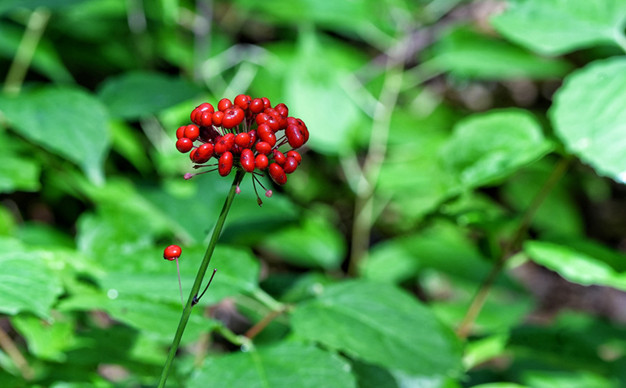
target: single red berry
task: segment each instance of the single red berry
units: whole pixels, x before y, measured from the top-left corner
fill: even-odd
[[[233,165],[233,154],[228,151],[223,153],[219,159],[218,164],[218,171],[221,176],[227,176],[231,172]]]
[[[186,136],[184,134],[186,126],[180,126],[176,131],[176,138],[179,139]]]
[[[258,137],[257,132],[256,130],[252,130],[248,132],[248,133],[250,137],[250,141],[249,142],[248,147],[252,147],[253,143],[254,145]]]
[[[263,154],[258,154],[255,159],[255,165],[257,169],[261,170],[265,170],[269,164],[269,160],[267,156]]]
[[[262,97],[262,98],[264,105],[264,109],[271,108],[271,104],[269,99],[266,97]]]
[[[200,133],[200,129],[195,125],[191,124],[186,126],[184,132],[184,137],[186,137],[193,141],[194,141],[199,137]]]
[[[287,158],[288,157],[292,157],[296,160],[298,164],[300,164],[302,159],[301,155],[296,151],[295,150],[291,150],[286,153]]]
[[[182,249],[177,245],[170,245],[164,249],[164,259],[171,261],[172,261],[180,257],[182,253]]]
[[[287,177],[282,167],[276,163],[271,163],[268,168],[270,177],[278,184],[280,185],[284,185],[287,181]]]
[[[199,125],[201,126],[208,127],[212,125],[213,121],[212,122],[213,112],[208,111],[204,111],[206,112],[202,112],[196,116],[197,118],[194,122]]]
[[[249,133],[245,132],[244,132],[237,134],[235,138],[235,144],[242,148],[244,148],[248,147],[250,143],[250,138],[251,140]]]
[[[277,149],[273,149],[273,154],[275,162],[282,166],[285,162],[286,158],[284,154]]]
[[[254,98],[256,99],[251,100],[249,108],[252,113],[257,114],[263,111],[264,107],[264,105],[263,100],[259,98]]]
[[[238,106],[242,109],[245,110],[249,107],[251,100],[250,96],[249,96],[241,94],[237,96],[236,96],[234,100],[234,105]]]
[[[268,154],[271,152],[272,146],[268,142],[260,141],[257,144],[256,142],[255,149],[256,149],[258,153],[267,155]]]
[[[281,119],[282,119],[278,113],[274,112],[274,114],[269,114],[265,123],[275,132],[281,129]],[[285,123],[287,122],[283,120]]]
[[[228,151],[231,151],[234,145],[235,141],[235,135],[232,133],[227,133],[226,135],[219,137],[214,147],[214,152],[219,155],[220,155]]]
[[[270,116],[264,113],[259,113],[256,117],[255,122],[256,120],[257,125],[265,124],[269,117]]]
[[[204,143],[194,150],[195,154],[192,150],[193,155],[189,155],[193,161],[198,164],[206,163],[213,155],[214,147],[211,143]]]
[[[269,125],[265,124],[262,124],[258,126],[257,130],[257,134],[259,138],[261,141],[266,142],[270,144],[270,147],[273,147],[276,143],[276,137],[273,130],[271,129]]]
[[[291,124],[286,127],[285,134],[288,142],[294,149],[302,146],[308,139],[308,131],[304,127],[297,125]]]
[[[252,150],[248,148],[246,148],[241,151],[240,162],[243,169],[247,172],[252,172],[255,168],[255,161],[254,154]]]
[[[179,138],[176,143],[176,147],[180,153],[186,153],[190,151],[193,147],[193,142],[191,139],[185,137]]]
[[[239,107],[229,107],[224,112],[224,116],[222,120],[222,126],[225,128],[230,129],[235,127],[241,123],[245,117],[244,111]]]
[[[224,116],[224,112],[220,111],[217,111],[213,113],[212,118],[212,124],[218,126],[222,125],[222,121]]]
[[[233,106],[232,102],[229,99],[225,98],[222,98],[218,103],[218,110],[223,112],[227,109]]]
[[[285,118],[288,117],[288,107],[283,103],[278,103],[274,108],[279,114]]]
[[[289,174],[293,172],[297,169],[298,165],[298,164],[297,160],[293,157],[287,157],[283,165],[283,169],[285,173]]]

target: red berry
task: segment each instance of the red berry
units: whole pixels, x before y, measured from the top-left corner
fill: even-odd
[[[274,133],[274,132],[269,125],[265,124],[260,124],[257,129],[257,134],[259,138],[261,141],[269,143],[272,148],[276,143],[276,137]]]
[[[264,105],[263,100],[259,98],[254,98],[256,99],[251,100],[249,108],[252,113],[257,114],[263,111],[264,107]]]
[[[216,111],[212,116],[212,124],[218,126],[222,125],[222,121],[224,116],[224,112],[220,111]]]
[[[271,104],[269,99],[266,97],[262,97],[262,98],[264,105],[264,109],[271,108]]]
[[[176,138],[179,139],[186,136],[184,134],[186,126],[180,126],[176,131]]]
[[[192,112],[190,116],[191,121],[199,125],[207,125],[202,123],[201,122],[203,114],[208,113],[210,118],[210,116],[214,111],[214,110],[213,106],[209,103],[202,103],[202,104],[195,108]]]
[[[287,157],[283,165],[284,172],[288,174],[289,174],[295,171],[298,166],[298,164],[297,160],[293,157]]]
[[[280,185],[284,185],[287,181],[287,177],[282,167],[276,163],[271,163],[269,166],[269,174],[272,179],[275,182]]]
[[[287,116],[288,118],[288,107],[283,103],[281,103],[275,106],[277,107],[273,108],[282,116],[286,118]]]
[[[200,133],[198,126],[192,124],[186,126],[184,132],[184,137],[186,137],[193,141],[194,141],[199,137]]]
[[[231,172],[233,165],[233,156],[231,152],[228,151],[223,153],[218,162],[218,171],[221,176],[226,176]]]
[[[177,245],[170,245],[164,249],[164,253],[163,257],[167,260],[172,261],[180,257],[182,253],[182,249]]]
[[[235,144],[242,148],[247,148],[250,143],[250,138],[251,140],[249,133],[245,132],[243,132],[236,135],[235,140]]]
[[[287,158],[288,157],[291,157],[295,159],[296,160],[298,164],[300,164],[302,159],[301,155],[296,151],[292,150],[291,150],[286,153]]]
[[[304,127],[297,125],[291,124],[286,127],[285,134],[290,145],[294,148],[298,148],[302,146],[308,139],[308,130]]]
[[[204,163],[205,163],[212,157],[214,149],[214,146],[210,143],[205,143],[201,145],[195,150],[196,152],[196,159],[192,158],[193,161],[199,164]]]
[[[284,154],[277,149],[273,149],[273,154],[275,162],[282,166],[285,162],[286,158]]]
[[[196,116],[198,118],[197,119],[193,121],[198,125],[207,127],[212,125],[213,121],[212,123],[213,112],[207,111],[205,111]]]
[[[179,152],[184,153],[189,152],[193,147],[193,142],[191,139],[185,137],[179,138],[176,143],[176,148],[177,148]]]
[[[235,135],[231,133],[227,133],[226,135],[220,137],[217,141],[214,147],[214,152],[219,155],[232,150],[233,147],[235,142]]]
[[[262,170],[266,169],[269,163],[269,160],[267,156],[263,154],[260,154],[256,156],[255,161],[255,165],[257,169]]]
[[[250,141],[249,142],[248,147],[250,147],[256,142],[258,135],[257,137],[257,132],[256,130],[252,130],[248,132],[248,133],[250,137]]]
[[[241,108],[237,107],[229,107],[224,112],[224,116],[222,120],[222,127],[229,129],[233,128],[241,123],[245,117],[245,113]]]
[[[240,162],[243,169],[247,172],[251,172],[254,170],[255,166],[255,160],[253,152],[251,149],[246,148],[241,151]]]
[[[223,112],[227,109],[233,106],[232,102],[229,99],[225,98],[222,98],[218,103],[218,110]]]
[[[255,147],[258,153],[267,155],[268,154],[269,154],[272,148],[272,146],[267,142],[261,141],[257,143],[256,143]]]
[[[250,97],[246,95],[241,94],[237,96],[236,96],[234,100],[234,104],[244,110],[248,109],[249,105],[250,105],[251,99]]]
[[[269,117],[270,116],[264,113],[259,113],[256,117],[256,121],[257,125],[265,124]]]

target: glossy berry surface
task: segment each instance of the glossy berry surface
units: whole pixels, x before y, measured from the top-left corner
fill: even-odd
[[[164,253],[163,255],[164,259],[171,261],[172,261],[180,257],[182,253],[182,249],[177,245],[170,245],[164,249]]]
[[[289,115],[289,109],[285,103],[279,103],[274,106],[267,97],[253,98],[244,94],[239,94],[232,100],[223,97],[216,105],[206,102],[201,104],[192,110],[190,117],[192,124],[180,126],[176,131],[176,147],[180,153],[188,153],[195,169],[205,168],[209,170],[194,174],[185,174],[185,179],[189,179],[198,174],[217,170],[220,176],[228,176],[233,169],[250,173],[256,190],[256,182],[265,188],[258,177],[268,175],[278,186],[287,183],[287,174],[293,173],[300,165],[302,157],[296,150],[305,145],[309,137],[308,129],[302,120]]]

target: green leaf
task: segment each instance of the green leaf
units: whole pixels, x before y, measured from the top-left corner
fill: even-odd
[[[41,171],[40,165],[31,159],[15,155],[10,152],[4,152],[2,145],[0,143],[0,192],[6,193],[16,191],[37,191],[40,187],[39,179]]]
[[[46,262],[49,255],[44,252],[28,252],[21,247],[13,244],[8,240],[0,240],[0,267],[2,271],[0,275],[0,312],[11,315],[26,311],[30,312],[42,318],[47,318],[51,308],[63,290],[57,277],[53,275]]]
[[[15,328],[26,340],[30,353],[41,359],[60,362],[65,362],[67,357],[65,353],[71,346],[75,345],[74,333],[74,322],[68,318],[56,313],[54,317],[48,321],[44,321],[31,315],[20,315],[14,316],[10,321]]]
[[[34,9],[39,7],[43,7],[53,9],[60,9],[65,8],[88,1],[89,0],[3,0],[0,6],[0,14],[17,9],[27,8]]]
[[[104,181],[103,163],[109,146],[108,121],[108,115],[103,105],[96,99],[89,94],[81,90],[69,88],[58,88],[48,86],[32,91],[24,92],[15,98],[0,97],[0,109],[12,127],[18,134],[50,151],[75,163],[81,167],[92,182],[100,184]]]
[[[449,170],[455,174],[462,188],[470,189],[495,183],[507,177],[521,168],[539,159],[551,151],[552,146],[544,137],[540,126],[534,116],[527,111],[518,109],[503,109],[473,115],[461,121],[455,126],[453,135],[441,150],[441,158]]]
[[[350,365],[344,360],[335,354],[321,350],[314,346],[295,343],[283,343],[276,346],[258,348],[219,357],[207,358],[200,371],[194,375],[188,382],[187,387],[192,388],[215,386],[226,388],[232,387],[261,388],[270,387],[327,388],[348,388],[357,387],[354,378],[350,372]]]
[[[180,296],[175,263],[162,260],[162,249],[150,249],[142,251],[136,251],[131,255],[120,255],[115,258],[122,262],[129,260],[134,260],[130,264],[121,263],[117,265],[113,263],[107,266],[108,272],[98,281],[104,290],[111,291],[122,296],[140,297],[147,300],[180,304]],[[205,284],[209,278],[214,267],[217,271],[209,292],[203,298],[202,303],[214,304],[229,296],[234,296],[244,292],[254,291],[258,287],[259,264],[252,254],[246,250],[223,246],[218,246],[214,252],[210,267],[205,277]],[[183,246],[183,253],[179,261],[184,298],[186,298],[195,278],[198,268],[206,247],[195,247],[189,248]]]
[[[495,28],[502,34],[513,41],[540,53],[551,55],[558,55],[581,49],[603,44],[614,44],[626,49],[624,33],[624,22],[626,18],[626,3],[622,0],[588,0],[580,1],[558,0],[517,0],[508,2],[508,7],[504,13],[495,17],[491,21]]]
[[[554,102],[549,112],[549,116],[558,135],[569,151],[594,168],[598,174],[610,177],[619,182],[626,183],[626,116],[626,112],[623,108],[626,104],[626,57],[616,57],[594,62],[566,77],[563,85],[554,96]]]
[[[603,285],[623,290],[626,290],[626,272],[617,272],[609,265],[591,256],[570,247],[548,242],[538,241],[527,241],[524,245],[524,251],[533,261],[558,273],[564,278],[572,282],[584,285]]]
[[[572,68],[566,61],[539,57],[507,42],[486,36],[466,27],[457,27],[437,41],[432,50],[433,57],[426,61],[420,68],[428,74],[443,72],[449,72],[454,76],[493,80],[519,78],[529,78],[534,79],[557,78],[567,73]]]
[[[132,72],[109,78],[100,86],[98,93],[99,98],[105,103],[112,115],[117,118],[134,119],[153,114],[178,103],[191,99],[199,93],[199,89],[193,85],[180,78],[174,78],[160,73]]]
[[[348,281],[325,287],[319,297],[296,306],[292,314],[292,323],[294,334],[298,337],[319,342],[328,347],[365,361],[392,369],[400,370],[408,374],[433,376],[438,375],[456,376],[460,371],[460,346],[453,333],[436,319],[429,309],[410,296],[399,289],[390,285],[360,281]]]
[[[567,388],[618,388],[620,385],[614,379],[605,377],[598,374],[584,371],[570,372],[544,371],[529,371],[524,373],[523,380],[529,387],[538,388],[569,387]]]
[[[324,218],[310,214],[302,217],[301,225],[286,228],[270,234],[262,240],[262,248],[277,254],[285,260],[296,265],[312,268],[319,267],[326,269],[338,269],[345,255],[346,247],[342,236],[336,228],[329,221]]]

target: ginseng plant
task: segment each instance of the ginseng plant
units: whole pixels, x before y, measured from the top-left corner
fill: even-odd
[[[232,102],[226,98],[219,101],[216,109],[209,103],[203,103],[194,109],[190,116],[192,124],[179,127],[176,132],[176,148],[182,153],[188,153],[194,168],[203,170],[194,174],[185,174],[184,178],[189,179],[201,174],[217,171],[223,177],[229,176],[234,170],[234,179],[214,229],[188,298],[184,305],[182,315],[160,378],[159,387],[164,387],[193,307],[198,303],[205,291],[198,295],[205,275],[235,194],[240,192],[239,186],[246,174],[250,173],[258,204],[262,206],[262,201],[257,191],[257,184],[263,188],[267,197],[271,197],[272,191],[266,189],[259,178],[267,173],[276,184],[283,185],[287,182],[287,174],[294,173],[301,161],[301,156],[296,150],[305,144],[309,137],[308,129],[302,120],[289,116],[288,107],[282,103],[272,106],[268,98],[252,98],[247,95],[239,94]],[[177,260],[182,251],[179,246],[168,246],[163,253],[166,260]]]

